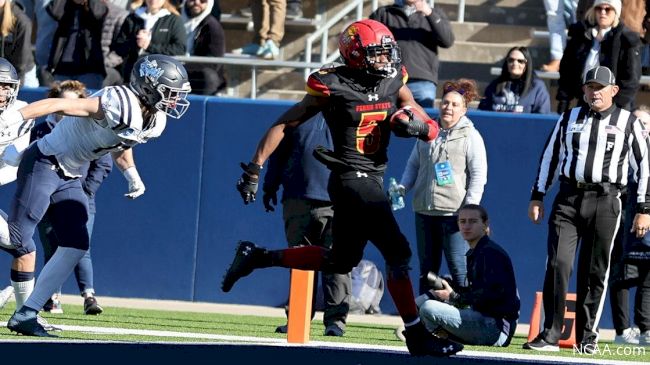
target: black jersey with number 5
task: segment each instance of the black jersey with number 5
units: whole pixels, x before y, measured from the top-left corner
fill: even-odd
[[[394,77],[384,78],[379,78],[343,66],[334,68],[322,69],[311,74],[308,79],[306,89],[310,95],[328,98],[328,103],[322,108],[322,112],[332,133],[335,157],[353,170],[374,173],[380,173],[385,170],[387,159],[387,148],[390,137],[390,117],[397,109],[398,91],[406,83],[408,76],[404,67]]]

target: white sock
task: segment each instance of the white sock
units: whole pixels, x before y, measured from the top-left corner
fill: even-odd
[[[85,289],[81,294],[81,295],[84,299],[90,297],[94,297],[95,291],[94,293],[94,289]]]
[[[47,301],[61,286],[70,275],[76,265],[87,251],[68,247],[58,247],[53,256],[43,268],[39,274],[38,281],[31,296],[26,300],[25,305],[33,309],[40,310]]]
[[[29,298],[34,288],[35,279],[30,279],[32,280],[21,282],[17,282],[11,281],[11,284],[14,288],[14,294],[16,302],[16,310],[20,309],[24,304],[24,302]]]

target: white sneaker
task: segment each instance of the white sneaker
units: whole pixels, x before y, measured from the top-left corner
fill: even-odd
[[[616,335],[614,341],[615,344],[639,344],[639,335],[640,333],[638,329],[634,328],[626,328],[621,335]]]
[[[280,51],[279,47],[275,43],[275,42],[269,39],[270,40],[267,40],[263,47],[261,54],[257,54],[261,57],[265,59],[271,60],[279,58]]]
[[[642,333],[640,333],[639,338],[639,345],[644,346],[650,346],[650,330],[647,330]]]
[[[3,308],[12,296],[14,292],[14,290],[13,286],[7,286],[6,288],[1,291],[0,292],[0,309]]]

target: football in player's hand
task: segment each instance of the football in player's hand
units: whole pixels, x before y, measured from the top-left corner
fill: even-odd
[[[391,125],[391,129],[400,128],[404,128],[405,125],[408,125],[409,122],[414,120],[421,123],[430,119],[428,116],[421,113],[416,109],[409,105],[401,108],[394,113],[391,117],[390,121]]]

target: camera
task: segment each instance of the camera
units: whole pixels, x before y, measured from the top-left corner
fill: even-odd
[[[426,276],[427,281],[432,290],[440,290],[444,289],[443,280],[443,279],[439,277],[436,273],[432,272],[428,272]]]

